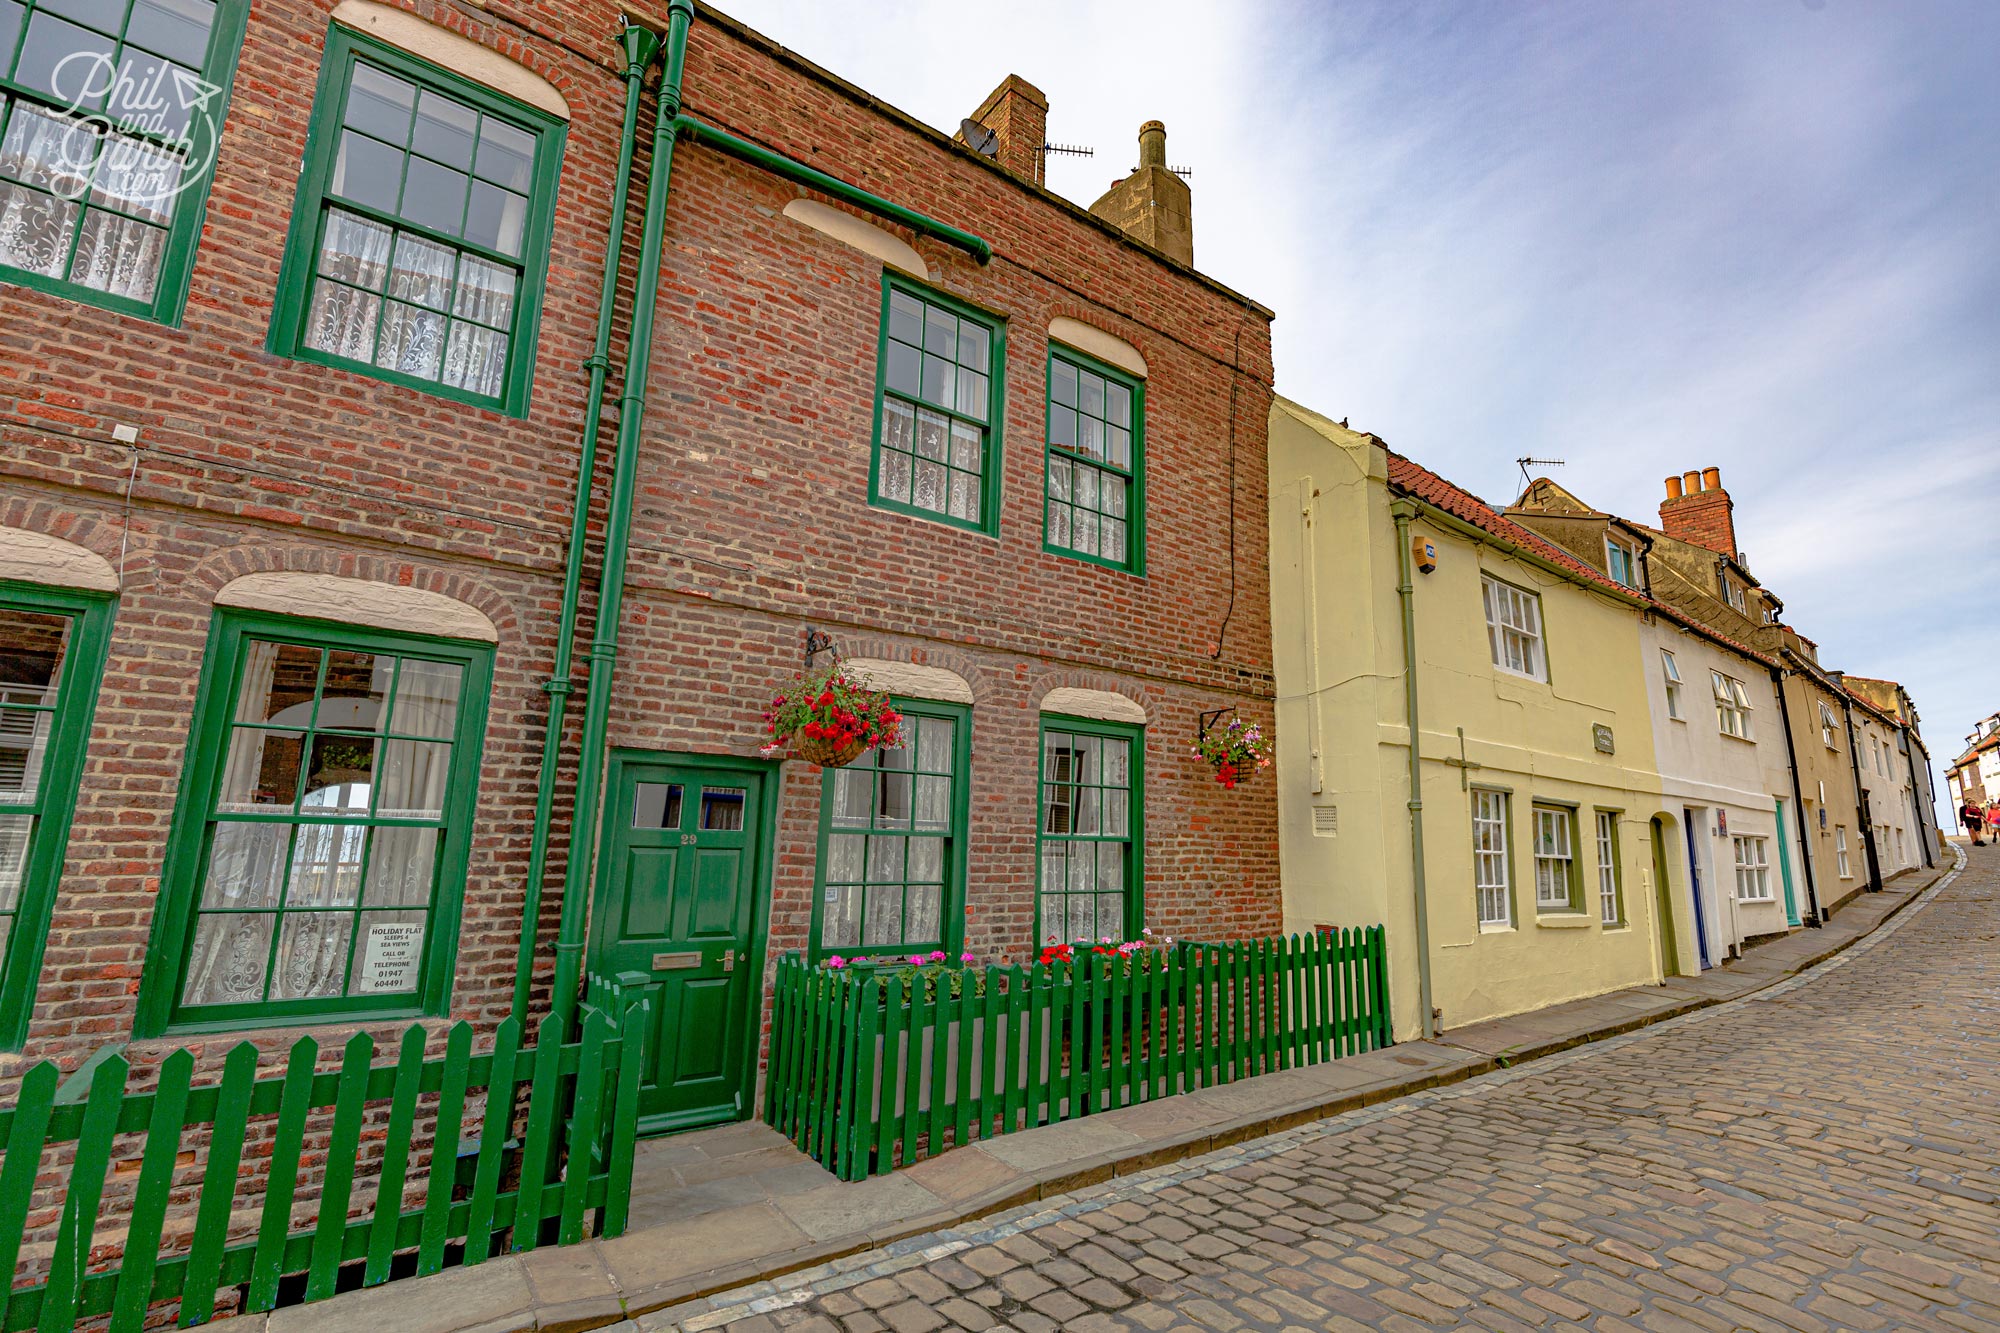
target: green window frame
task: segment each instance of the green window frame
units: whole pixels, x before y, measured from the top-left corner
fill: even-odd
[[[1005,325],[1000,319],[963,302],[884,271],[870,484],[871,505],[995,536],[998,532],[1004,403]]]
[[[891,957],[942,950],[953,959],[962,947],[971,716],[967,706],[898,697],[904,744],[894,749],[875,748],[847,767],[824,769],[811,944],[814,959],[827,955]]]
[[[248,9],[242,0],[0,0],[0,280],[171,326],[181,322]]]
[[[162,883],[148,970],[142,982],[137,1034],[266,1026],[274,1022],[394,1018],[446,1013],[470,843],[493,653],[483,644],[219,608],[211,632]]]
[[[1143,868],[1144,826],[1144,731],[1140,726],[1046,714],[1041,721],[1037,816],[1036,940],[1041,944],[1095,941],[1109,934],[1120,940],[1135,937],[1144,925]]]
[[[566,126],[560,119],[414,56],[334,24],[329,32],[269,337],[273,353],[333,366],[518,417],[527,415]]]
[[[1569,806],[1536,802],[1531,805],[1533,825],[1532,857],[1534,866],[1535,900],[1537,913],[1580,913],[1583,909],[1581,902],[1581,849],[1579,845],[1577,810]],[[1555,893],[1558,888],[1562,892],[1559,899]]]
[[[113,603],[110,596],[0,580],[0,960],[0,1048],[18,1050],[24,1042],[67,841],[108,642]]]
[[[1046,460],[1044,549],[1055,553],[1135,573],[1144,573],[1144,382],[1086,354],[1051,343],[1048,356],[1045,426]]]

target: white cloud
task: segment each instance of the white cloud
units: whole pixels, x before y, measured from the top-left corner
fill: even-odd
[[[1170,162],[1191,167],[1199,267],[1274,309],[1280,390],[1366,428],[1493,500],[1512,498],[1518,454],[1565,457],[1564,482],[1600,505],[1648,518],[1666,473],[1719,464],[1738,504],[1739,539],[1830,664],[1903,679],[1918,697],[1940,754],[2000,699],[2000,557],[1993,534],[2000,419],[2000,174],[1991,170],[1991,132],[2000,108],[1987,57],[2000,43],[2000,7],[1977,0],[1917,0],[1902,6],[1770,2],[1658,7],[1270,3],[1222,8],[1188,3],[837,6],[793,0],[729,0],[729,12],[925,121],[950,130],[1010,71],[1049,93],[1051,139],[1095,147],[1094,159],[1052,158],[1050,185],[1084,204],[1133,164],[1138,123],[1166,120]]]

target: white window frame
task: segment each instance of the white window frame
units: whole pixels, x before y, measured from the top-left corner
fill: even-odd
[[[1510,842],[1510,798],[1507,792],[1475,787],[1472,792],[1473,859],[1476,907],[1481,929],[1505,929],[1513,926]]]
[[[1725,573],[1719,576],[1725,600],[1732,608],[1747,615],[1747,604],[1743,589],[1735,584]]]
[[[1823,741],[1827,748],[1837,750],[1838,746],[1836,738],[1836,719],[1829,705],[1822,700],[1819,704]]]
[[[1617,853],[1617,811],[1597,811],[1596,816],[1596,834],[1598,861],[1599,916],[1601,924],[1607,927],[1623,925],[1621,886]]]
[[[1750,707],[1742,681],[1713,670],[1711,674],[1719,730],[1724,734],[1746,740],[1751,739],[1750,722]]]
[[[1670,720],[1685,721],[1680,710],[1680,696],[1682,683],[1674,653],[1669,650],[1661,649],[1663,675],[1667,713]]]
[[[1537,805],[1533,807],[1533,818],[1536,912],[1570,912],[1575,910],[1574,890],[1576,865],[1575,830],[1575,811],[1567,808]],[[1544,851],[1544,829],[1553,829],[1557,836],[1549,841],[1550,851]],[[1548,890],[1551,885],[1560,885],[1560,898]]]
[[[1767,838],[1755,835],[1734,835],[1732,839],[1735,863],[1736,895],[1739,902],[1773,902],[1773,892],[1770,880]]]
[[[1852,872],[1846,826],[1836,824],[1835,829],[1838,876],[1842,879],[1852,879]]]
[[[1614,582],[1629,588],[1637,588],[1637,555],[1634,549],[1607,536],[1605,543],[1607,572]],[[1622,577],[1619,568],[1621,561],[1623,566]]]
[[[1539,596],[1485,573],[1482,577],[1482,601],[1489,634],[1489,647],[1495,669],[1539,682],[1547,680],[1545,651]]]

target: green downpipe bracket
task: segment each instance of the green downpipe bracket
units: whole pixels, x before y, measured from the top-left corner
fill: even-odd
[[[1409,744],[1409,803],[1413,885],[1422,1038],[1428,1040],[1436,1035],[1435,1010],[1433,996],[1424,840],[1416,632],[1410,526],[1416,510],[1405,501],[1391,506],[1397,533],[1402,640],[1405,660],[1405,696]]]
[[[589,386],[564,574],[556,654],[552,675],[544,687],[550,698],[539,775],[511,1017],[525,1023],[546,868],[556,782],[568,697],[574,685],[571,676],[590,503],[603,410],[632,169],[638,130],[643,80],[659,49],[659,35],[641,25],[628,25],[618,37],[625,49],[625,105],[593,352],[586,364]]]

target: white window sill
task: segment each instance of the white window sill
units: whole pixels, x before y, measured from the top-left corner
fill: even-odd
[[[1478,930],[1482,934],[1506,934],[1515,932],[1515,926],[1509,921],[1508,923],[1481,923]]]
[[[1753,737],[1746,735],[1737,735],[1733,733],[1725,732],[1718,733],[1725,738],[1737,741],[1741,743],[1754,745],[1755,741]]]
[[[1549,909],[1543,914],[1537,916],[1536,925],[1542,928],[1569,929],[1588,929],[1593,923],[1593,918],[1588,914]]]
[[[1547,676],[1522,672],[1495,662],[1494,669],[1500,675],[1508,678],[1536,683],[1547,683]]]

